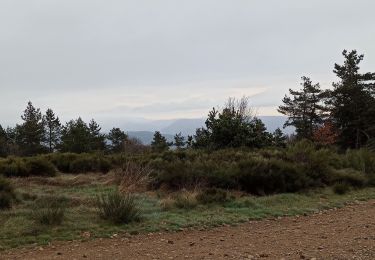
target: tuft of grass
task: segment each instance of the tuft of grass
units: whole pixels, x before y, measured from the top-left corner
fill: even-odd
[[[182,209],[191,209],[195,208],[198,204],[197,197],[196,199],[197,194],[195,192],[185,191],[181,191],[183,192],[178,193],[175,198],[175,202],[174,203],[175,207]]]
[[[172,210],[175,206],[175,200],[173,198],[169,197],[165,198],[161,200],[160,200],[159,204],[160,208],[164,211]]]
[[[106,194],[102,194],[97,196],[96,200],[96,204],[99,214],[102,219],[109,220],[116,224],[127,224],[134,221],[139,221],[141,217],[141,212],[136,200],[135,196],[130,194],[123,194],[118,191],[113,191]]]
[[[48,197],[43,197],[36,200],[33,205],[32,212],[32,218],[38,223],[44,225],[61,225],[63,221],[66,209],[66,205],[67,199],[63,197],[53,196],[46,196]]]
[[[209,188],[202,191],[196,197],[198,201],[199,202],[203,204],[220,203],[224,203],[229,201],[231,199],[230,198],[227,191],[222,189],[213,188]]]

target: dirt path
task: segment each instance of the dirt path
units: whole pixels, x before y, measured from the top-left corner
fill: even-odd
[[[47,247],[31,249],[19,249],[0,253],[0,259],[94,259],[235,259],[375,259],[375,200],[355,205],[348,206],[342,209],[327,211],[316,215],[297,217],[290,217],[274,220],[254,221],[234,227],[222,227],[210,230],[200,231],[184,231],[177,233],[165,233],[142,235],[135,236],[128,238],[100,239],[87,242],[70,242],[56,243]]]

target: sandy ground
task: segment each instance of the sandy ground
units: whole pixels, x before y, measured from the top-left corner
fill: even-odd
[[[253,221],[236,226],[229,226],[206,230],[189,230],[176,233],[161,233],[149,234],[126,237],[116,237],[112,239],[98,239],[87,242],[57,242],[45,247],[38,247],[31,249],[16,249],[0,253],[0,259],[109,259],[113,260],[118,259],[375,259],[375,200],[348,206],[342,209],[330,210],[313,215],[307,216],[288,217],[271,220]]]

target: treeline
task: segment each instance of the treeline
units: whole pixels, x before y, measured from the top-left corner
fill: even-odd
[[[103,151],[116,152],[122,150],[122,145],[128,138],[126,134],[119,128],[112,128],[108,134],[102,134],[100,125],[93,119],[88,123],[84,122],[81,118],[75,120],[71,120],[64,125],[62,125],[59,119],[55,114],[52,109],[48,109],[43,115],[39,108],[35,108],[29,101],[27,107],[21,117],[23,122],[13,127],[4,128],[0,126],[0,156],[14,155],[25,156],[29,156],[57,151],[63,152],[84,153],[96,151]]]
[[[35,108],[29,101],[21,117],[23,122],[13,127],[2,128],[0,124],[0,156],[5,157],[9,155],[26,156],[56,152],[84,153],[97,152],[113,153],[124,152],[143,152],[147,151],[160,152],[169,150],[171,146],[178,150],[188,148],[216,149],[245,146],[259,148],[267,146],[285,147],[287,138],[279,128],[272,134],[267,132],[265,126],[260,119],[253,116],[249,107],[247,97],[240,100],[230,99],[223,110],[219,112],[213,108],[206,122],[206,128],[197,129],[196,135],[184,137],[180,132],[174,136],[174,142],[169,142],[159,131],[155,132],[151,145],[147,146],[136,139],[129,138],[125,132],[119,128],[114,127],[106,134],[102,133],[100,126],[93,118],[88,124],[80,118],[68,121],[64,126],[51,108],[43,114],[39,108]]]
[[[294,126],[296,131],[294,136],[287,138],[279,128],[273,133],[267,132],[265,126],[261,120],[255,116],[249,105],[249,100],[245,97],[239,100],[230,98],[222,110],[212,109],[209,113],[204,127],[197,129],[195,135],[186,137],[180,133],[175,135],[174,142],[167,142],[166,138],[159,132],[155,132],[153,140],[150,146],[145,146],[137,139],[129,139],[125,132],[118,128],[112,128],[108,134],[102,134],[100,125],[93,119],[87,124],[80,118],[68,121],[64,126],[50,108],[44,114],[29,102],[22,116],[22,123],[5,129],[0,126],[0,156],[14,155],[27,156],[58,151],[62,152],[85,153],[100,151],[109,153],[149,151],[162,152],[167,150],[173,145],[177,150],[186,148],[214,150],[229,148],[245,147],[252,148],[277,147],[286,147],[287,141],[307,139],[321,146],[335,145],[343,149],[354,148],[358,149],[365,146],[375,148],[375,73],[361,73],[359,65],[364,57],[354,50],[350,52],[343,50],[344,64],[335,64],[333,71],[340,80],[334,83],[332,89],[322,90],[319,83],[314,83],[307,77],[302,77],[301,90],[289,90],[289,95],[284,97],[282,105],[278,107],[278,111],[289,117],[284,126]]]
[[[322,90],[319,83],[313,84],[309,77],[302,77],[302,88],[299,90],[289,90],[291,96],[284,96],[283,103],[277,111],[288,116],[288,120],[285,125],[296,127],[296,136],[300,139],[304,138],[312,140],[323,145],[337,145],[342,148],[359,148],[365,146],[374,146],[375,128],[375,73],[367,72],[361,74],[359,65],[365,56],[358,54],[356,50],[349,51],[343,50],[344,61],[343,65],[335,64],[333,71],[340,81],[333,83],[332,89]]]
[[[290,97],[286,95],[282,100],[283,104],[277,110],[288,117],[284,127],[291,126],[295,127],[295,135],[288,139],[296,141],[307,139],[321,146],[335,145],[343,150],[365,147],[375,149],[375,73],[367,72],[361,74],[359,65],[365,56],[358,55],[356,50],[349,51],[343,50],[344,64],[335,64],[333,71],[340,81],[333,83],[332,89],[322,90],[319,83],[314,84],[308,77],[302,77],[301,90],[289,90]],[[285,147],[287,139],[279,129],[272,133],[267,132],[263,123],[251,111],[247,98],[242,98],[241,100],[229,99],[224,108],[220,111],[213,109],[209,113],[204,127],[197,130],[195,136],[188,138],[188,144],[195,148],[217,149],[243,147],[260,148],[272,146]]]

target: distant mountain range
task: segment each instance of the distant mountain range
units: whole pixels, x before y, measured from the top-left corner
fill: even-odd
[[[134,122],[128,122],[126,126],[123,127],[123,129],[132,129],[127,132],[129,136],[133,138],[137,138],[145,144],[150,144],[153,138],[154,131],[159,131],[166,137],[168,141],[173,141],[174,134],[181,132],[185,136],[190,135],[194,135],[197,128],[204,126],[205,119],[201,118],[194,119],[187,119],[165,120],[145,120]],[[272,132],[278,128],[282,129],[285,134],[290,134],[294,132],[294,129],[290,127],[283,129],[283,126],[287,118],[283,116],[259,116],[265,125],[267,129],[267,131]],[[143,129],[141,130],[135,130],[137,129]]]

